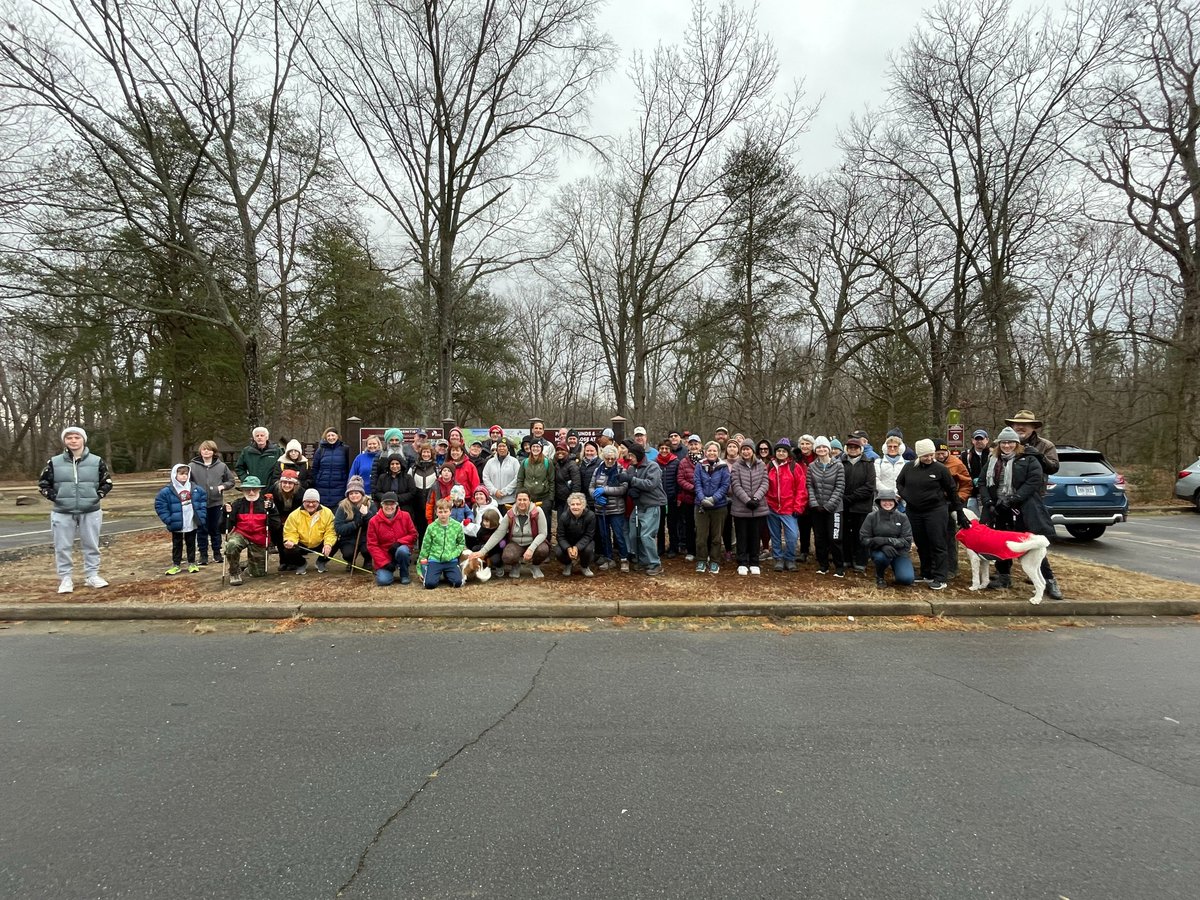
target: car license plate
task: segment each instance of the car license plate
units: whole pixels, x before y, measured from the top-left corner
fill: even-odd
[[[1080,485],[1076,487],[1076,496],[1097,496],[1097,490],[1095,486],[1091,485]]]

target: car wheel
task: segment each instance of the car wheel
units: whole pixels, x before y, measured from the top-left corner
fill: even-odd
[[[1088,541],[1094,540],[1101,536],[1105,531],[1108,526],[1096,524],[1084,524],[1082,525],[1066,525],[1065,527],[1069,534],[1079,540]]]

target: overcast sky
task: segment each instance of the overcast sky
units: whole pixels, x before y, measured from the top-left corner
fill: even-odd
[[[919,22],[923,11],[934,0],[759,0],[758,11],[759,27],[774,39],[780,63],[780,92],[795,80],[803,78],[808,99],[823,98],[820,112],[800,144],[798,162],[801,172],[816,173],[837,163],[836,134],[854,112],[861,112],[866,104],[877,106],[882,103],[889,53],[902,47]],[[691,0],[609,0],[599,24],[613,37],[624,56],[634,49],[651,50],[658,42],[675,43],[682,39],[692,5]],[[593,112],[593,127],[601,133],[618,134],[633,123],[630,114],[631,101],[623,61],[597,94]],[[710,0],[715,9],[720,0]]]

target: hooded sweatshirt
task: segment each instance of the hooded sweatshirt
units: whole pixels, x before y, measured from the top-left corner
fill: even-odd
[[[169,531],[186,533],[196,530],[199,519],[196,510],[206,510],[207,499],[204,489],[190,479],[191,470],[188,464],[182,463],[173,467],[168,485],[159,491],[155,500],[155,511]],[[181,469],[187,471],[189,475],[188,481],[181,484],[174,476]]]

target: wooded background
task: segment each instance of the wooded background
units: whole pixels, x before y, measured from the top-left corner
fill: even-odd
[[[727,424],[757,437],[868,428],[876,442],[890,424],[915,437],[942,431],[949,407],[963,409],[965,425],[994,428],[1021,406],[1038,411],[1055,441],[1098,447],[1119,461],[1170,466],[1193,459],[1200,444],[1200,192],[1197,4],[1189,1],[1076,2],[1050,12],[1016,13],[1005,0],[941,3],[894,55],[880,109],[839,112],[841,164],[817,176],[800,175],[795,144],[816,111],[801,86],[779,84],[777,53],[748,3],[697,4],[679,43],[626,55],[595,27],[600,0],[0,0],[0,461],[15,473],[38,470],[66,423],[81,423],[118,472],[166,464],[209,436],[242,445],[254,423],[307,439],[352,414],[372,423],[525,421],[604,422],[615,412],[660,432]],[[636,123],[623,134],[592,134],[588,108],[603,77],[628,79],[636,94]]]

